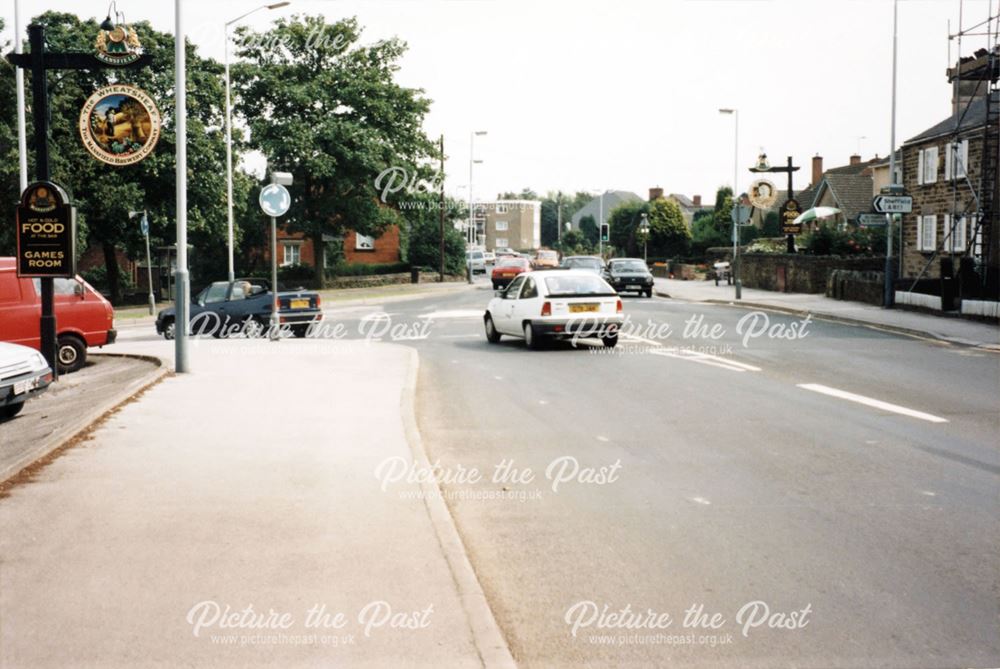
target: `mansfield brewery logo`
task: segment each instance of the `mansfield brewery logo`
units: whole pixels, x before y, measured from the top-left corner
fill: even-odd
[[[95,42],[96,58],[104,63],[114,66],[124,66],[135,62],[142,54],[142,47],[135,31],[129,26],[124,24],[112,25],[108,22],[102,25]]]
[[[85,147],[98,160],[112,165],[121,166],[133,164],[142,160],[152,152],[160,136],[162,122],[159,111],[151,97],[144,90],[128,85],[112,85],[97,90],[88,99],[80,112],[79,129]]]

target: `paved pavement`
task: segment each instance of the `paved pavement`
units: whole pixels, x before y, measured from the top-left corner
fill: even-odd
[[[807,313],[828,318],[889,328],[951,342],[1000,350],[1000,329],[997,325],[953,317],[940,316],[899,309],[886,309],[864,303],[836,300],[820,294],[782,293],[743,287],[739,303],[745,308],[763,308],[783,310],[803,315]],[[733,286],[722,284],[716,286],[714,281],[684,281],[673,279],[655,278],[655,289],[658,295],[675,299],[698,302],[736,303]]]
[[[356,666],[477,667],[504,654],[488,646],[492,617],[468,592],[470,581],[454,568],[418,484],[403,480],[384,493],[373,473],[386,458],[412,461],[403,419],[413,398],[404,394],[417,358],[410,349],[390,344],[368,346],[339,342],[206,341],[191,346],[192,374],[169,377],[105,422],[86,443],[69,450],[0,501],[0,667]],[[130,343],[127,334],[119,348],[169,354],[171,343],[153,339]]]

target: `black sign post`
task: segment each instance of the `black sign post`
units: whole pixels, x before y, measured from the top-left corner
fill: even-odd
[[[46,52],[43,24],[33,23],[28,26],[30,53],[9,53],[6,59],[13,65],[30,71],[32,86],[32,109],[34,130],[35,172],[37,182],[50,182],[50,173],[48,140],[49,132],[49,103],[47,89],[47,71],[55,69],[96,70],[111,66],[126,67],[140,67],[148,65],[152,59],[147,53],[119,65],[112,64],[98,58],[94,53],[80,52]],[[56,327],[53,279],[50,275],[41,278],[40,350],[52,370],[54,380],[58,377]]]
[[[800,204],[795,198],[789,198],[782,206],[779,215],[780,219],[781,233],[790,236],[790,237],[801,233],[802,223],[795,223],[795,219],[802,213]]]
[[[765,168],[759,167],[750,168],[750,171],[756,173],[764,172],[777,173],[787,173],[788,177],[788,189],[787,194],[788,200],[782,208],[782,218],[781,223],[784,228],[785,222],[784,216],[789,202],[793,202],[798,209],[798,203],[794,200],[793,183],[793,172],[799,170],[800,166],[793,166],[792,156],[788,156],[786,167],[775,167],[769,166]],[[783,234],[787,234],[787,253],[795,253],[795,246],[794,235],[799,233],[785,233],[783,230]]]

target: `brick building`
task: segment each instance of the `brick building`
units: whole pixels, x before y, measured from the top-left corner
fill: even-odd
[[[401,258],[400,247],[400,226],[393,225],[386,229],[381,236],[374,238],[359,234],[352,230],[347,230],[343,238],[343,248],[344,260],[349,264],[361,263],[376,264],[399,262]],[[303,264],[315,267],[326,267],[330,265],[324,248],[317,254],[313,240],[302,233],[292,233],[281,228],[277,230],[278,262],[280,266]],[[324,242],[337,242],[341,238],[324,235]],[[269,249],[264,249],[261,254],[264,259],[270,261]]]
[[[942,274],[942,261],[946,270],[976,271],[988,295],[996,296],[997,234],[989,234],[996,221],[998,129],[997,124],[1000,96],[993,85],[997,79],[997,65],[990,55],[985,52],[948,70],[949,79],[953,85],[952,115],[905,142],[902,148],[902,176],[905,189],[913,198],[913,212],[902,217],[902,276],[909,278],[939,278]],[[982,85],[970,86],[970,81]]]
[[[541,244],[540,236],[541,202],[533,200],[499,200],[494,202],[481,202],[476,205],[484,220],[485,248],[492,251],[498,248],[509,248],[520,251],[536,250]]]

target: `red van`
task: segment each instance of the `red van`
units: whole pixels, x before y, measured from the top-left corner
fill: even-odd
[[[115,342],[114,312],[111,304],[82,278],[78,276],[72,279],[54,279],[54,295],[58,343],[58,366],[61,373],[73,372],[82,367],[85,361],[88,347],[102,347]],[[39,279],[17,278],[15,258],[0,257],[0,340],[40,349],[39,323],[41,310],[40,283]]]

